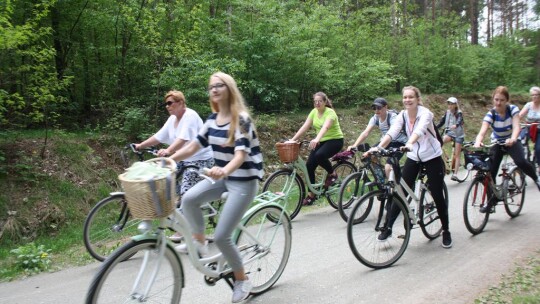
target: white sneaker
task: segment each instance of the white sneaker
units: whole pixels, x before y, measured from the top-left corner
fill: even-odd
[[[207,242],[206,240],[204,244],[196,240],[193,240],[193,243],[196,247],[198,252],[201,257],[207,256],[209,252],[208,247],[208,240]],[[175,250],[180,253],[186,254],[188,253],[188,249],[186,244],[185,243],[179,245],[175,247]]]
[[[238,280],[234,282],[233,290],[232,303],[238,303],[244,300],[249,296],[253,286],[249,280],[244,280],[242,281]]]
[[[184,237],[179,233],[178,232],[173,235],[169,236],[169,240],[173,242],[177,243],[181,242]]]

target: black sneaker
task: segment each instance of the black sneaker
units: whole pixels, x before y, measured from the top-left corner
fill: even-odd
[[[494,213],[495,211],[495,207],[497,203],[497,199],[494,197],[493,197],[489,199],[488,203],[484,204],[484,206],[480,207],[479,212],[482,213],[488,213],[486,212]]]
[[[452,240],[451,235],[449,231],[443,231],[442,234],[442,247],[447,248],[451,248],[453,243],[452,244]]]
[[[390,228],[383,228],[382,227],[381,232],[378,236],[378,240],[381,241],[385,241],[386,239],[392,235],[392,229]]]

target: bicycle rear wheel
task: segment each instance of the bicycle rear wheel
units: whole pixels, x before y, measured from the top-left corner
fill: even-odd
[[[360,262],[366,266],[376,269],[388,267],[395,263],[402,256],[406,249],[410,238],[410,220],[405,203],[397,196],[392,196],[392,205],[389,206],[395,205],[398,211],[392,230],[392,235],[385,240],[379,241],[378,237],[386,219],[386,193],[381,190],[377,190],[364,195],[354,207],[347,224],[347,234],[349,246],[354,255]],[[364,213],[365,208],[363,204],[372,204],[372,207],[365,220],[359,223],[354,223],[358,213]]]
[[[243,259],[245,271],[253,285],[252,294],[256,295],[265,292],[275,284],[283,272],[290,256],[292,238],[291,233],[291,224],[287,214],[282,214],[282,209],[275,206],[265,206],[258,210],[243,221],[243,228],[236,237],[236,243],[240,249],[240,253]]]
[[[504,206],[507,214],[512,218],[517,217],[520,213],[523,207],[525,196],[526,189],[525,176],[519,168],[515,168],[510,174],[509,172],[510,178],[503,180],[503,188],[505,200],[504,201]]]
[[[338,210],[342,219],[347,222],[355,204],[359,201],[360,197],[366,193],[373,190],[373,186],[367,184],[370,182],[368,175],[368,170],[362,169],[359,171],[351,174],[345,178],[340,187],[338,203]],[[357,218],[358,221],[363,221],[369,212],[372,204],[365,204],[364,213]]]
[[[489,218],[489,211],[485,213],[480,213],[480,208],[488,204],[489,196],[488,188],[484,184],[484,177],[473,180],[466,193],[463,204],[463,215],[465,224],[468,231],[474,235],[481,233],[485,227]]]
[[[439,217],[434,200],[429,190],[426,189],[422,189],[419,206],[419,225],[423,233],[428,239],[432,240],[436,238],[441,234],[442,230],[442,224]]]
[[[280,200],[282,206],[288,214],[291,220],[297,216],[302,206],[302,201],[305,196],[305,188],[304,183],[298,174],[293,175],[293,171],[289,169],[280,169],[269,176],[263,185],[262,192],[269,191],[275,193],[285,193],[283,200]],[[290,191],[284,188],[290,185]]]
[[[90,212],[85,221],[83,231],[83,237],[85,246],[90,255],[99,261],[104,261],[112,251],[129,241],[131,237],[138,234],[137,227],[141,220],[135,219],[130,215],[124,195],[124,194],[116,194],[108,197],[97,203]]]
[[[466,163],[465,162],[464,153],[460,153],[460,156],[459,169],[457,174],[455,174],[457,183],[458,182],[461,183],[465,181],[466,181],[469,176],[471,171],[466,169],[465,165]],[[454,164],[452,164],[452,168],[454,168]]]
[[[179,257],[170,245],[165,245],[162,259],[159,256],[158,243],[156,239],[149,239],[140,241],[132,241],[119,248],[102,266],[94,278],[87,293],[86,303],[136,303],[147,302],[152,303],[156,302],[163,303],[179,303],[184,282],[183,268]],[[151,276],[155,274],[156,276],[152,281]],[[143,296],[149,286],[150,290]],[[135,256],[126,261],[130,256]]]
[[[335,209],[338,209],[338,205],[340,192],[340,187],[344,179],[351,174],[356,171],[356,167],[350,162],[345,161],[335,164],[333,167],[334,173],[338,174],[337,175],[337,179],[335,183],[325,192],[325,196],[330,206],[331,206]]]

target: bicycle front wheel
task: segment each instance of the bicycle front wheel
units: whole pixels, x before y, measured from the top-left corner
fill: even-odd
[[[376,269],[388,267],[395,263],[402,256],[406,249],[410,238],[410,232],[411,228],[409,215],[405,204],[399,196],[392,196],[392,202],[386,207],[387,197],[386,191],[378,190],[364,195],[354,207],[347,224],[347,234],[349,246],[353,254],[360,262],[366,266]],[[384,240],[377,239],[387,219],[387,210],[392,210],[391,217],[395,219],[391,236]],[[365,213],[365,204],[372,204],[370,211],[364,221],[355,224],[355,219],[359,213]]]
[[[503,188],[505,200],[504,201],[504,206],[507,214],[512,218],[517,217],[520,213],[523,207],[525,196],[526,189],[525,176],[519,168],[515,168],[512,172],[509,173],[510,177],[503,181]]]
[[[424,188],[421,193],[418,214],[419,220],[419,225],[423,233],[428,239],[432,240],[436,238],[441,234],[442,230],[442,224],[440,220],[434,200],[429,190]]]
[[[489,200],[489,194],[487,186],[484,183],[484,177],[473,180],[466,193],[463,204],[463,215],[465,224],[468,231],[474,235],[481,233],[485,227],[489,218],[489,211],[485,213],[480,213],[480,208],[486,205]]]
[[[255,295],[265,292],[275,284],[283,272],[290,256],[292,238],[291,233],[291,223],[286,213],[282,213],[282,209],[275,206],[265,206],[258,210],[246,219],[241,230],[236,238],[236,242],[243,260],[245,271],[253,285],[251,293]]]
[[[183,269],[179,257],[170,245],[166,245],[163,253],[158,248],[158,243],[156,239],[138,241],[132,241],[119,248],[102,266],[91,283],[90,288],[87,294],[86,303],[139,303],[143,302],[154,303],[179,303],[184,282]],[[130,256],[134,256],[126,261]]]
[[[338,209],[338,205],[341,185],[344,179],[351,174],[356,171],[356,167],[350,162],[345,161],[335,164],[333,167],[334,173],[338,174],[337,175],[337,179],[335,183],[331,186],[327,190],[325,194],[327,200],[330,206],[331,206],[335,209]]]
[[[130,215],[124,194],[116,194],[108,197],[97,203],[88,215],[85,221],[83,231],[83,237],[85,246],[90,255],[99,261],[104,261],[112,251],[129,241],[132,236],[138,234],[137,227],[141,220],[135,219]]]
[[[293,175],[293,171],[289,169],[280,169],[269,176],[263,185],[262,192],[269,191],[275,193],[284,193],[285,195],[281,204],[288,214],[291,220],[297,216],[302,206],[302,201],[305,196],[304,183],[298,174]]]
[[[345,178],[340,187],[338,203],[338,210],[342,219],[347,222],[350,214],[354,206],[359,200],[361,196],[374,189],[368,184],[370,181],[368,175],[368,170],[362,169],[363,170],[351,174]],[[365,219],[371,208],[371,204],[365,204],[364,212],[358,216],[357,220],[361,222]]]

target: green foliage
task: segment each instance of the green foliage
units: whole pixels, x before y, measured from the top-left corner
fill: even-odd
[[[35,246],[37,245],[32,242],[25,245],[12,250],[10,252],[16,255],[17,266],[21,269],[29,273],[38,273],[45,270],[49,269],[51,262],[50,253],[52,249],[45,249],[44,245]]]
[[[40,0],[32,2],[9,0],[0,5],[0,102],[0,125],[13,128],[44,124],[73,128],[99,125],[137,137],[146,132],[138,127],[148,121],[153,131],[164,122],[165,113],[160,102],[167,91],[175,89],[185,92],[188,105],[205,118],[210,112],[206,88],[209,76],[219,70],[234,75],[248,103],[254,111],[267,113],[296,110],[311,106],[312,93],[323,90],[340,106],[360,104],[377,96],[387,96],[399,91],[405,85],[415,85],[425,93],[459,93],[490,90],[503,83],[513,91],[525,89],[540,80],[538,61],[540,29],[524,29],[509,35],[496,37],[487,45],[470,45],[469,1],[450,1],[431,16],[433,1],[280,1],[276,0],[186,1],[136,1],[76,0],[70,1]],[[124,127],[125,115],[135,118],[153,117]]]

